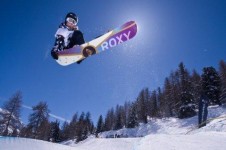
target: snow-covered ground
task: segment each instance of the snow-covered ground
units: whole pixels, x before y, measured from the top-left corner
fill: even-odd
[[[226,150],[226,108],[220,107],[209,107],[209,116],[210,122],[204,127],[200,129],[197,128],[197,116],[190,118],[181,120],[176,118],[154,119],[149,120],[149,123],[144,125],[144,124],[134,129],[122,129],[117,131],[113,131],[105,132],[100,135],[100,138],[90,137],[84,141],[76,145],[73,140],[69,141],[63,143],[67,145],[56,144],[38,140],[19,138],[0,137],[0,150],[167,150],[193,150],[198,148],[200,150]],[[123,136],[127,136],[130,138],[105,138],[113,135],[116,134]]]
[[[198,148],[200,150],[226,150],[226,133],[220,132],[201,132],[196,134],[184,135],[176,135],[158,134],[150,135],[140,138],[117,138],[113,139],[99,138],[95,139],[95,138],[87,140],[85,142],[75,145],[72,147],[64,145],[51,143],[43,141],[37,140],[18,138],[0,138],[0,149],[3,150],[193,150]]]
[[[112,131],[104,132],[99,136],[103,138],[113,137],[116,135],[118,135],[122,137],[142,137],[151,134],[190,134],[194,132],[207,131],[211,131],[226,132],[226,107],[223,107],[213,106],[208,108],[208,119],[210,122],[204,127],[200,129],[197,128],[198,119],[198,115],[191,118],[185,119],[172,118],[154,119],[150,119],[148,123],[146,124],[141,124],[139,127],[131,129],[124,128],[116,131]]]

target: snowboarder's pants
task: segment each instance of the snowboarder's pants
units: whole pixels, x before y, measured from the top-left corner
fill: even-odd
[[[81,31],[77,30],[75,31],[74,32],[72,36],[69,40],[70,41],[67,47],[67,48],[71,48],[75,45],[81,45],[85,43],[84,36],[83,38],[83,33]]]

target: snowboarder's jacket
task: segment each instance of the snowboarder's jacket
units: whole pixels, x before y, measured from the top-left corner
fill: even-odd
[[[66,49],[71,48],[75,45],[80,45],[85,43],[82,32],[78,30],[78,26],[75,27],[75,29],[71,29],[67,27],[65,23],[61,23],[61,24],[58,29],[55,35],[56,39],[54,47],[52,51],[60,51]]]

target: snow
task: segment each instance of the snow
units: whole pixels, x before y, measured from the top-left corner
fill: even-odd
[[[0,145],[1,145],[0,149],[3,150],[73,150],[73,148],[71,147],[59,144],[52,143],[39,140],[29,139],[24,138],[0,137]]]
[[[211,132],[209,133],[201,133],[190,135],[151,135],[147,136],[140,141],[140,144],[137,149],[145,150],[149,149],[154,150],[164,150],[168,149],[173,150],[193,150],[198,148],[200,150],[225,150],[226,146],[226,141],[225,143],[226,137],[226,133]]]
[[[1,108],[0,109],[0,113],[4,114],[8,112],[7,111]]]
[[[75,144],[74,140],[67,141],[60,144],[51,143],[49,142],[31,139],[20,138],[0,137],[0,150],[149,150],[167,150],[165,149],[174,150],[192,150],[196,149],[205,150],[226,150],[226,108],[220,107],[214,107],[209,107],[209,123],[204,127],[200,129],[197,128],[197,124],[198,120],[197,116],[191,118],[185,119],[172,118],[156,119],[150,119],[147,124],[142,124],[138,127],[133,129],[123,129],[116,131],[111,131],[102,133],[98,139],[93,136],[91,136],[87,139],[77,144]],[[129,138],[104,138],[113,134],[123,135],[124,137],[126,134]]]
[[[116,131],[112,131],[104,132],[99,136],[103,138],[114,137],[115,135],[119,135],[122,137],[141,137],[146,136],[150,134],[188,134],[204,131],[211,131],[226,132],[226,108],[224,107],[212,106],[208,108],[208,120],[211,122],[204,127],[200,129],[199,130],[197,126],[198,120],[198,116],[195,116],[191,118],[186,119],[172,118],[167,118],[159,119],[151,118],[147,124],[140,124],[139,127],[131,129],[124,128]]]
[[[225,150],[226,146],[226,133],[220,132],[201,132],[196,134],[186,135],[174,135],[160,134],[150,135],[140,138],[116,138],[112,139],[100,138],[95,138],[89,139],[82,143],[75,145],[72,147],[64,145],[58,144],[37,140],[32,139],[16,138],[6,138],[0,137],[1,150],[149,150],[147,149],[156,150],[167,150],[165,149],[174,150],[192,150],[196,149],[205,150]]]

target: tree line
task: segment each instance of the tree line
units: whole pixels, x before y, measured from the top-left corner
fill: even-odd
[[[219,63],[219,67],[218,71],[213,67],[203,67],[201,75],[195,70],[190,71],[186,69],[185,65],[181,62],[176,70],[171,72],[169,76],[165,78],[163,87],[159,87],[151,91],[147,88],[142,89],[135,100],[125,102],[124,105],[118,105],[114,108],[109,109],[104,117],[100,114],[97,125],[97,132],[99,133],[104,131],[115,130],[123,128],[133,128],[139,125],[139,123],[147,123],[149,118],[177,117],[181,119],[191,117],[196,115],[201,94],[202,95],[206,95],[209,99],[209,105],[221,105],[226,102],[226,63],[222,59]]]
[[[92,121],[90,112],[82,112],[81,114],[75,113],[70,122],[64,122],[61,127],[59,120],[50,121],[49,116],[50,111],[46,102],[40,102],[36,105],[32,107],[32,112],[29,116],[28,120],[28,124],[25,125],[20,122],[20,112],[22,104],[22,93],[19,91],[12,95],[12,97],[2,106],[3,110],[0,115],[0,135],[7,136],[16,136],[44,140],[54,142],[59,142],[67,140],[76,139],[76,142],[82,141],[90,135],[97,135],[103,131],[116,130],[123,128],[132,128],[136,127],[141,123],[147,123],[149,118],[159,118],[170,117],[187,118],[196,115],[196,111],[200,97],[200,95],[205,94],[210,100],[208,105],[221,105],[226,102],[226,62],[220,60],[218,72],[214,67],[204,67],[201,76],[195,69],[191,72],[186,69],[185,65],[181,62],[176,70],[171,72],[169,76],[165,78],[163,87],[159,87],[151,91],[147,88],[142,89],[135,100],[131,101],[127,101],[122,105],[118,105],[108,110],[105,116],[100,115],[95,127]]]
[[[91,114],[88,112],[86,113],[82,112],[79,116],[77,112],[73,116],[70,122],[65,121],[61,128],[59,120],[50,121],[49,115],[50,111],[46,102],[40,102],[36,105],[32,107],[32,112],[29,116],[27,125],[21,123],[20,118],[20,114],[22,103],[22,92],[18,91],[2,106],[3,110],[0,115],[0,135],[5,136],[22,137],[26,138],[30,138],[48,141],[55,142],[61,142],[67,140],[74,139],[78,142],[86,139],[89,135],[94,134],[95,128],[91,119]]]

